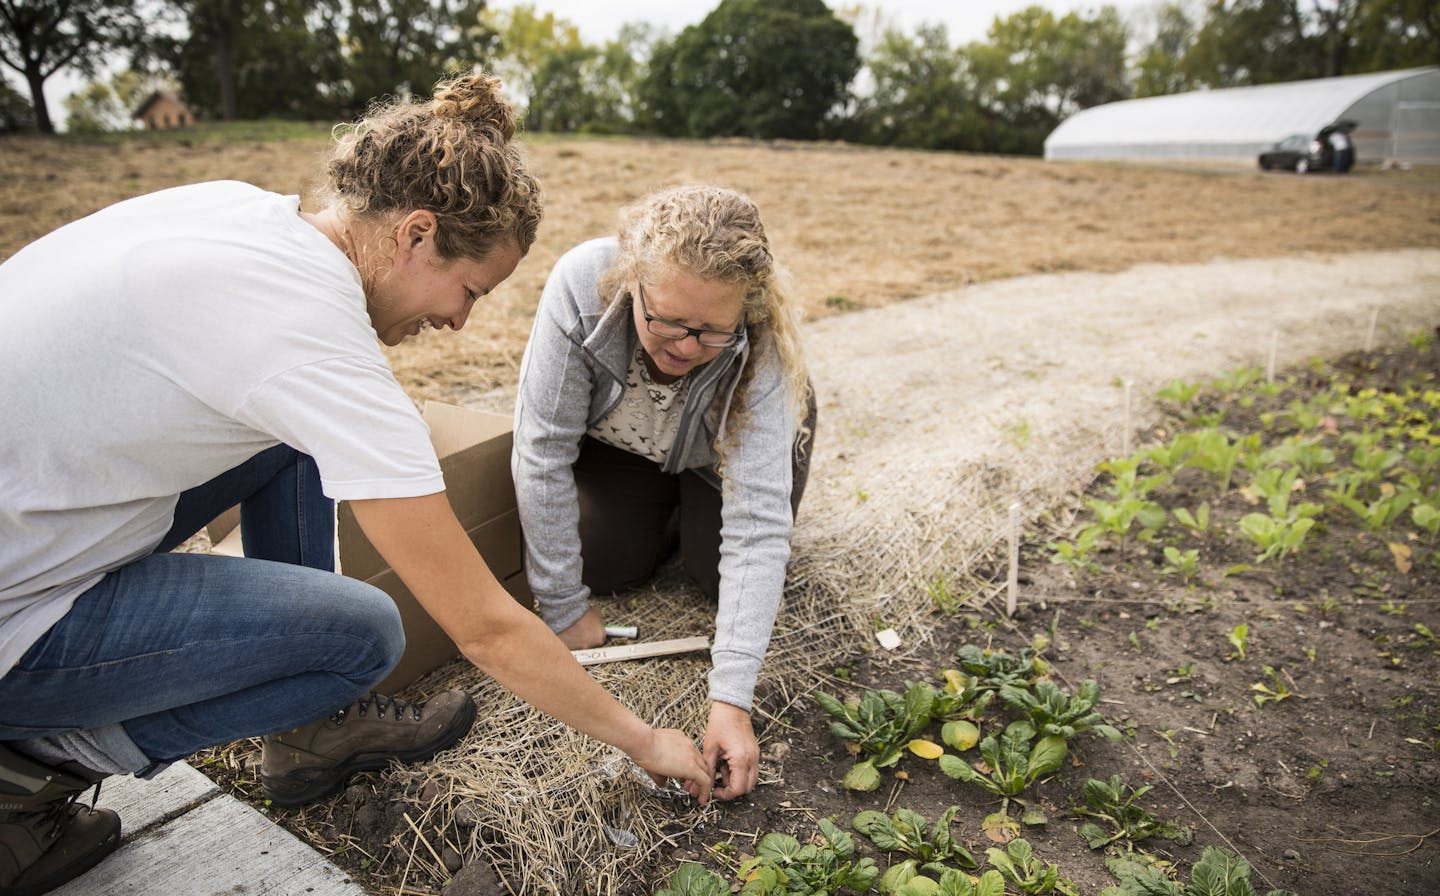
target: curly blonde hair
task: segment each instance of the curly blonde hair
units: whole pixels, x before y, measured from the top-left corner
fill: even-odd
[[[803,441],[809,434],[805,423],[810,387],[800,336],[799,318],[790,296],[788,275],[774,257],[756,206],[747,196],[727,188],[703,185],[672,187],[652,194],[621,210],[618,234],[619,255],[600,283],[602,296],[607,302],[621,292],[627,279],[650,280],[679,270],[703,279],[743,285],[744,322],[753,353],[774,345],[785,374],[788,403],[797,427],[796,437]],[[746,395],[756,365],[748,364],[740,376],[722,444],[715,445],[723,471],[725,455],[748,418]]]
[[[429,101],[396,101],[376,103],[360,121],[337,127],[323,192],[354,219],[382,220],[414,210],[428,210],[437,217],[436,248],[442,259],[485,258],[498,245],[513,241],[525,255],[535,240],[543,209],[539,184],[526,168],[513,141],[516,130],[515,112],[500,93],[500,81],[480,73],[439,81]]]

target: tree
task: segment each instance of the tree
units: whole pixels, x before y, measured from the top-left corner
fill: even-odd
[[[1090,18],[1074,13],[1058,18],[1041,6],[1031,6],[1006,18],[997,18],[988,30],[986,42],[970,44],[963,52],[974,75],[978,99],[1004,131],[1004,145],[992,147],[995,151],[1039,153],[1046,135],[1065,117],[1080,109],[1129,97],[1125,59],[1128,30],[1113,7],[1103,7]]]
[[[950,44],[944,25],[923,25],[917,28],[913,39],[897,29],[886,30],[865,62],[874,83],[872,93],[860,100],[858,116],[864,141],[926,149],[981,150],[983,125],[961,56]]]
[[[1228,87],[1288,81],[1319,76],[1310,59],[1310,53],[1302,15],[1295,0],[1211,0],[1207,9],[1206,18],[1183,62],[1183,67],[1193,83],[1211,87]]]
[[[30,102],[10,85],[5,78],[0,77],[0,134],[13,133],[35,129],[34,110]]]
[[[74,133],[97,133],[125,130],[133,126],[135,110],[154,92],[163,88],[174,89],[174,85],[155,75],[133,70],[126,70],[118,73],[108,81],[94,80],[65,99],[68,131]]]
[[[339,7],[337,0],[169,0],[184,37],[176,39],[159,32],[151,41],[154,54],[161,58],[179,83],[187,100],[200,112],[226,120],[267,117],[331,118],[349,103],[340,46]]]
[[[1141,50],[1134,64],[1135,96],[1142,97],[1171,94],[1189,90],[1192,86],[1190,79],[1181,66],[1181,60],[1195,39],[1196,27],[1185,2],[1164,2],[1153,10],[1154,34]]]
[[[42,133],[50,134],[56,132],[43,91],[45,81],[61,69],[71,68],[83,74],[94,74],[108,51],[133,45],[139,39],[141,24],[134,0],[0,0],[0,62],[23,76],[29,90],[37,128]]]
[[[849,87],[860,66],[855,32],[820,0],[723,0],[701,23],[685,28],[674,41],[657,46],[640,93],[650,121],[663,133],[688,136],[746,136],[762,138],[812,139],[821,135],[849,94]]]
[[[1440,64],[1440,5],[1431,0],[1367,0],[1358,10],[1351,22],[1350,36],[1352,41],[1347,61],[1352,71],[1360,72],[1392,70]]]
[[[388,95],[429,96],[436,81],[456,70],[471,70],[496,48],[496,34],[483,20],[485,0],[350,0],[345,44],[346,68],[350,84],[349,113],[358,114],[374,99]]]

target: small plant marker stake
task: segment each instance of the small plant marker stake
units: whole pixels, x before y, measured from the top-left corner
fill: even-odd
[[[1124,383],[1124,406],[1121,456],[1126,458],[1130,455],[1131,421],[1132,389],[1132,381],[1127,379]]]
[[[1377,321],[1380,308],[1377,304],[1372,310],[1364,347],[1365,352],[1369,353],[1372,349]]]
[[[1007,617],[1014,617],[1017,607],[1018,593],[1019,514],[1020,502],[1010,504],[1009,511],[1009,560],[1007,602]]]
[[[1275,375],[1276,361],[1279,335],[1277,331],[1273,331],[1271,340],[1267,370],[1267,384],[1273,384]]]

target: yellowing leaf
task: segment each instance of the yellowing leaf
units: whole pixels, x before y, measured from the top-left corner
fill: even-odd
[[[931,741],[924,739],[913,739],[906,746],[912,753],[925,759],[938,759],[944,752],[943,747]]]
[[[980,733],[978,727],[969,721],[961,720],[954,720],[943,724],[941,733],[943,741],[959,752],[964,752],[969,750],[977,744],[980,738]]]
[[[982,823],[982,828],[987,838],[994,842],[1002,844],[1008,843],[1020,835],[1020,825],[1008,816],[1007,812],[1001,811],[986,816]]]
[[[958,695],[963,691],[966,683],[966,676],[958,670],[952,669],[947,669],[943,671],[943,676],[946,682],[945,689],[950,695]]]
[[[1388,545],[1393,557],[1397,570],[1402,574],[1408,574],[1412,567],[1411,557],[1412,553],[1411,548],[1403,543],[1392,542]]]

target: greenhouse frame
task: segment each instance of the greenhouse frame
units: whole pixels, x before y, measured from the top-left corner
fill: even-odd
[[[1259,153],[1291,134],[1314,136],[1325,126],[1341,120],[1356,123],[1351,135],[1359,164],[1377,165],[1440,164],[1440,66],[1247,87],[1209,90],[1115,102],[1083,110],[1064,120],[1044,142],[1045,159],[1215,160],[1255,162]]]

